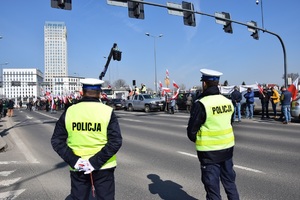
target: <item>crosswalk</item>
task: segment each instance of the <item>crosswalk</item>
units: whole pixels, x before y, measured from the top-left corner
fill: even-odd
[[[0,171],[0,186],[1,190],[5,190],[7,187],[8,191],[4,192],[0,192],[0,200],[11,200],[15,199],[25,191],[26,189],[9,190],[10,186],[13,186],[17,184],[23,178],[21,177],[14,177],[14,172],[15,174],[16,170],[12,170],[8,171],[2,170],[4,171]],[[19,162],[15,161],[3,161],[1,162],[0,163],[0,168],[3,169],[4,169],[4,165],[15,164]],[[17,186],[16,188],[18,188]]]

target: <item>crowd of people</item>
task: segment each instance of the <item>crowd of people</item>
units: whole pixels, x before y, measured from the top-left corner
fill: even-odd
[[[275,87],[267,88],[261,88],[259,95],[260,100],[262,109],[261,116],[262,120],[266,119],[271,118],[269,110],[269,103],[273,104],[272,105],[273,118],[280,120],[284,123],[282,124],[287,124],[291,122],[291,116],[290,109],[292,98],[292,93],[286,89],[283,85],[280,89],[281,93],[278,92]],[[241,108],[242,94],[236,86],[231,94],[232,103],[233,103],[235,111],[232,121],[235,122],[237,116],[239,122],[241,122]],[[246,109],[245,118],[252,119],[254,114],[254,103],[255,99],[254,92],[252,88],[247,88],[247,92],[243,95],[246,100]],[[279,117],[277,111],[277,106],[281,106],[281,113]]]

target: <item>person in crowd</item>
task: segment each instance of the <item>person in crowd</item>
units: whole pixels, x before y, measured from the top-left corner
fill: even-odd
[[[272,108],[274,115],[274,119],[278,118],[277,117],[277,105],[280,101],[280,96],[278,92],[275,88],[276,87],[272,87],[271,90],[272,91],[270,99],[272,104]]]
[[[51,140],[51,144],[53,148],[64,161],[70,166],[71,188],[71,194],[65,199],[70,200],[88,200],[92,189],[93,195],[96,199],[115,200],[115,183],[114,172],[117,165],[116,154],[122,146],[122,139],[121,132],[117,117],[112,108],[100,102],[101,89],[101,85],[104,81],[96,79],[87,78],[81,80],[83,87],[83,97],[78,103],[71,106],[63,112],[56,124]]]
[[[268,110],[269,106],[270,97],[269,95],[266,88],[264,88],[262,93],[260,93],[259,98],[261,100],[262,112],[261,119],[270,118],[269,113],[269,108]]]
[[[280,98],[282,109],[281,109],[284,116],[284,119],[283,124],[287,124],[291,122],[291,116],[290,109],[292,98],[292,93],[286,89],[287,88],[283,86],[282,88],[281,86],[281,90],[282,92]]]
[[[170,114],[174,114],[175,112],[176,103],[176,99],[172,97],[170,101]]]
[[[30,100],[28,106],[30,111],[32,111],[32,107],[34,106],[33,100]]]
[[[14,106],[15,104],[13,100],[11,98],[8,102],[7,109],[7,116],[9,117],[13,117],[14,111]]]
[[[220,179],[229,200],[239,200],[239,196],[236,184],[235,183],[236,175],[233,166],[233,153],[235,142],[233,129],[231,124],[232,116],[234,112],[234,108],[231,100],[220,94],[220,91],[218,87],[220,77],[223,73],[208,69],[201,69],[202,79],[201,77],[203,92],[194,103],[192,107],[187,129],[187,135],[190,140],[195,143],[198,157],[201,167],[201,179],[206,192],[206,199],[215,200],[221,200],[220,187]]]
[[[235,85],[234,90],[231,94],[231,98],[234,108],[233,122],[237,121],[236,120],[236,115],[238,118],[238,122],[241,122],[241,103],[240,103],[242,99],[242,95],[237,86],[236,87]]]
[[[3,102],[3,117],[6,117],[8,110],[8,102],[6,98]]]
[[[250,87],[248,89],[247,87],[247,91],[244,95],[244,96],[246,100],[246,118],[252,119],[253,118],[254,106],[254,93]]]
[[[19,103],[19,108],[21,109],[23,104],[22,100],[20,100]]]
[[[146,93],[147,88],[146,88],[145,84],[142,83],[141,86],[141,90],[140,88],[141,93]]]
[[[192,94],[188,94],[186,104],[187,108],[187,112],[190,113],[193,102],[193,99]]]
[[[2,118],[3,114],[3,101],[4,100],[0,99],[0,115]]]
[[[136,85],[134,89],[135,93],[133,94],[138,95],[140,93],[139,89]]]

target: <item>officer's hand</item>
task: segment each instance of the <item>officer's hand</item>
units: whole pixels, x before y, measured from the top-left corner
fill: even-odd
[[[84,168],[84,172],[85,170],[84,174],[90,174],[93,170],[94,172],[94,168],[88,160]]]
[[[74,167],[76,170],[81,171],[85,171],[85,167],[88,161],[86,160],[81,159],[83,158],[79,158],[76,163]]]

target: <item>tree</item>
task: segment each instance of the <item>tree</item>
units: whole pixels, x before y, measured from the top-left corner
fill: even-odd
[[[183,84],[180,84],[179,86],[181,90],[185,90],[186,88],[187,87]]]
[[[121,88],[125,88],[127,84],[126,85],[126,81],[122,79],[117,79],[119,80],[116,80],[113,84],[114,87],[118,89]]]

